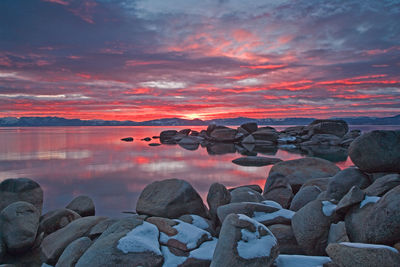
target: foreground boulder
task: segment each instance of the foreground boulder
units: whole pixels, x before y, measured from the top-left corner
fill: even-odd
[[[364,191],[367,195],[372,196],[381,196],[383,195],[395,187],[400,185],[400,174],[390,174],[384,176],[377,179],[367,188]]]
[[[60,229],[44,238],[42,242],[41,247],[42,259],[47,263],[52,265],[56,264],[58,259],[66,247],[72,242],[79,238],[87,235],[92,227],[101,221],[106,219],[106,217],[92,216],[88,216],[90,217],[85,217],[75,220],[67,225],[66,227]]]
[[[334,177],[330,178],[327,190],[327,194],[329,198],[333,198],[334,199],[339,200],[354,186],[358,186],[361,190],[369,186],[370,182],[367,175],[358,169],[356,168],[348,168],[338,172]]]
[[[354,164],[363,171],[368,172],[400,172],[400,131],[392,131],[376,130],[371,132],[364,134],[353,141],[349,148],[349,155]]]
[[[329,161],[317,158],[308,157],[299,159],[280,162],[274,165],[271,169],[264,188],[268,188],[269,184],[273,183],[273,181],[282,177],[286,177],[288,180],[294,192],[297,192],[300,188],[302,184],[309,180],[317,178],[321,178],[334,176],[334,175],[341,170],[333,163]]]
[[[7,248],[8,252],[13,253],[22,253],[28,251],[34,244],[36,238],[37,232],[39,225],[39,218],[40,216],[38,210],[32,204],[25,202],[19,201],[11,204],[4,209],[3,210],[0,215],[0,226],[1,224],[0,232],[2,236],[4,242]]]
[[[231,197],[230,193],[226,188],[224,185],[217,183],[213,183],[210,187],[210,188],[207,195],[207,201],[210,211],[210,215],[213,222],[217,225],[219,225],[219,219],[218,221],[217,211],[218,207],[230,203],[231,199]]]
[[[328,236],[331,223],[334,222],[335,216],[334,210],[337,206],[328,201],[323,201],[315,200],[310,202],[305,206],[295,213],[292,219],[292,226],[294,234],[298,243],[308,255],[325,255],[325,249],[327,245]]]
[[[321,192],[322,192],[321,189],[317,186],[307,186],[301,188],[294,197],[292,201],[290,206],[290,210],[297,211],[303,207],[308,203],[316,199]]]
[[[162,266],[163,258],[158,240],[159,233],[157,227],[134,216],[133,217],[121,219],[108,228],[88,249],[77,262],[76,267],[82,267],[91,266],[95,267],[104,266],[134,266],[155,267]]]
[[[83,217],[88,216],[94,216],[95,214],[95,206],[93,201],[90,197],[82,195],[75,198],[66,206],[66,208],[74,211]]]
[[[329,245],[326,250],[329,256],[337,265],[345,267],[389,267],[400,266],[400,254],[395,248],[387,246],[381,245],[377,245],[358,243],[349,243],[346,242],[342,243],[334,243]]]
[[[279,250],[276,238],[272,234],[267,227],[257,222],[242,214],[232,214],[227,217],[222,226],[219,239],[215,249],[213,258],[210,267],[222,267],[227,266],[231,267],[242,266],[264,266],[268,267],[272,265],[279,253]]]
[[[137,202],[136,211],[140,214],[170,218],[177,218],[185,214],[195,214],[204,217],[208,217],[207,209],[198,193],[195,190],[189,183],[183,180],[175,179],[168,179],[161,181],[157,181],[147,185],[141,193]]]
[[[10,204],[14,202],[20,201],[24,201],[30,203],[35,206],[38,211],[40,216],[42,211],[43,199],[43,192],[39,184],[32,180],[27,178],[17,178],[15,179],[6,179],[0,183],[0,211],[2,210]]]
[[[73,267],[86,250],[89,248],[92,243],[91,239],[87,237],[82,237],[78,239],[69,244],[63,252],[58,261],[55,267]]]
[[[81,217],[79,214],[74,211],[67,209],[58,209],[49,212],[43,215],[40,220],[39,231],[39,232],[43,232],[46,236],[64,227],[71,222]]]
[[[268,228],[271,231],[278,241],[279,248],[280,254],[291,254],[300,255],[304,254],[304,253],[303,249],[299,246],[296,239],[295,238],[291,225],[277,224],[268,226]]]
[[[260,202],[264,200],[261,194],[258,192],[247,187],[242,187],[234,189],[230,192],[231,196],[231,203],[250,202]]]

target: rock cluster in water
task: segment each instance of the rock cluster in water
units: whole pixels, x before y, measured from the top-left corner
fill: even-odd
[[[22,266],[40,266],[44,263],[53,266],[272,266],[282,267],[293,266],[343,266],[347,267],[400,266],[400,131],[373,131],[357,138],[349,147],[350,157],[356,166],[341,171],[334,163],[318,158],[307,158],[278,162],[271,168],[263,190],[256,184],[227,189],[224,185],[217,183],[211,184],[207,197],[208,208],[197,192],[188,182],[178,179],[171,179],[150,183],[142,192],[137,202],[136,213],[117,219],[95,215],[95,205],[89,197],[81,196],[74,199],[65,207],[42,214],[43,192],[37,182],[24,178],[4,180],[0,185],[0,263]],[[222,129],[210,136],[222,138],[231,130]],[[325,134],[321,125],[312,130],[317,134]],[[344,125],[335,132],[341,135],[347,131]],[[258,131],[255,126],[247,129]]]

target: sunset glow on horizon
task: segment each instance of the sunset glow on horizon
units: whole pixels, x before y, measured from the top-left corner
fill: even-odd
[[[55,116],[68,118],[142,121],[161,118],[206,119],[241,117],[263,118],[310,117],[320,118],[364,116],[384,117],[400,114],[400,0],[351,0],[347,1],[287,0],[280,1],[266,0],[225,0],[221,1],[167,0],[1,0],[0,5],[0,117]]]

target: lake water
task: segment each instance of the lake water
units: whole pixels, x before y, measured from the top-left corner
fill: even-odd
[[[153,147],[140,139],[157,135],[164,129],[182,129],[188,127],[139,127],[38,127],[0,128],[0,182],[6,178],[27,177],[38,182],[44,190],[44,211],[64,207],[75,197],[82,194],[93,197],[98,215],[120,216],[122,211],[133,211],[138,197],[143,188],[152,181],[173,178],[184,179],[191,183],[204,199],[211,183],[218,182],[230,187],[248,184],[258,184],[263,188],[266,178],[271,166],[261,167],[243,167],[234,164],[230,161],[242,155],[236,153],[218,154],[231,151],[233,147],[225,146],[188,150],[177,145],[164,145]],[[345,151],[326,151],[322,150],[306,151],[275,149],[258,150],[259,155],[273,156],[286,160],[299,158],[311,155],[322,157],[335,161],[341,169],[353,165]],[[400,129],[400,126],[352,126],[351,128],[367,131],[374,129]],[[120,138],[134,136],[135,142],[121,142]],[[288,126],[273,126],[280,131]],[[197,131],[206,127],[189,127]]]

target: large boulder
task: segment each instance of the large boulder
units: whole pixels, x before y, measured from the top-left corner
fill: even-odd
[[[369,187],[370,183],[368,176],[357,168],[348,168],[339,172],[330,179],[327,190],[327,195],[333,199],[340,200],[354,185],[362,189]]]
[[[244,202],[260,202],[264,200],[261,194],[258,192],[247,187],[243,187],[232,190],[230,193],[231,195],[231,203]]]
[[[24,201],[30,203],[36,207],[40,215],[42,211],[43,199],[43,192],[39,184],[32,180],[27,178],[16,178],[14,179],[6,179],[0,183],[0,211],[2,210],[10,204],[14,202],[20,201]]]
[[[39,219],[40,215],[38,210],[31,204],[27,202],[19,201],[11,204],[6,207],[0,214],[0,220],[1,232],[2,238],[7,248],[8,252],[13,253],[23,253],[31,249],[35,242],[39,225]]]
[[[201,198],[194,188],[186,181],[177,179],[169,179],[161,181],[157,181],[147,185],[141,193],[137,202],[136,211],[140,214],[146,214],[146,215],[172,218],[177,218],[185,214],[195,214],[204,217],[208,217],[208,212]]]
[[[297,242],[294,235],[293,230],[291,225],[279,224],[276,224],[268,226],[269,230],[271,231],[278,241],[279,249],[280,253],[283,254],[300,255],[304,254],[304,252]]]
[[[287,177],[279,176],[272,176],[274,177],[270,179],[268,178],[265,184],[264,192],[263,195],[264,199],[274,201],[278,203],[283,207],[286,208],[290,207],[291,202],[293,197],[293,191],[290,183],[288,178]]]
[[[51,234],[44,238],[41,245],[41,249],[42,257],[43,261],[51,265],[56,264],[60,256],[63,252],[66,247],[72,242],[81,237],[87,236],[92,227],[101,221],[106,219],[106,217],[92,216],[88,216],[73,221],[66,226]]]
[[[352,208],[347,214],[345,218],[346,227],[350,240],[353,242],[380,244],[392,245],[400,240],[400,186],[397,186],[385,194],[382,198],[366,196],[364,200],[358,205]]]
[[[236,135],[238,134],[237,130],[226,127],[224,128],[218,128],[212,131],[210,135],[210,139],[219,142],[232,142],[236,140],[240,139],[240,137]]]
[[[363,134],[352,142],[349,148],[349,155],[352,161],[357,167],[366,172],[400,172],[400,131],[392,131],[376,130],[371,132]]]
[[[210,187],[210,188],[207,195],[207,201],[210,211],[209,210],[212,221],[217,225],[219,222],[217,214],[217,208],[220,206],[228,204],[231,200],[231,196],[229,191],[228,191],[224,185],[217,183],[213,183]]]
[[[66,208],[74,211],[83,217],[88,216],[94,216],[95,214],[95,206],[93,200],[88,196],[86,196],[82,195],[75,198],[66,206]]]
[[[134,266],[155,267],[162,266],[163,258],[158,240],[159,232],[156,226],[150,223],[145,222],[137,217],[128,217],[120,220],[108,228],[88,249],[77,262],[76,267],[96,266]]]
[[[272,129],[258,129],[258,130],[252,133],[252,135],[256,141],[256,143],[259,141],[269,141],[267,142],[277,143],[279,135],[276,130]]]
[[[223,223],[217,245],[215,249],[212,261],[210,267],[219,267],[260,266],[264,266],[268,267],[272,265],[279,253],[278,243],[275,237],[267,227],[255,221],[244,215],[230,214]]]
[[[265,189],[277,179],[282,179],[282,177],[286,177],[288,180],[294,192],[297,192],[304,183],[309,180],[317,178],[321,178],[334,176],[334,175],[341,170],[333,163],[326,160],[315,158],[308,157],[299,159],[280,162],[274,165],[271,169],[268,176],[267,180],[265,184]]]
[[[51,211],[50,211],[40,217],[39,232],[43,232],[46,236],[64,227],[71,222],[81,217],[79,214],[74,211],[67,209],[59,209]]]
[[[358,204],[364,200],[365,194],[358,186],[353,186],[342,198],[337,205],[336,210],[337,214],[346,214],[349,209],[353,206],[357,204]]]
[[[165,130],[160,133],[160,142],[163,143],[176,143],[176,140],[174,139],[178,134],[179,133],[175,130]]]
[[[327,245],[328,236],[331,223],[333,223],[335,219],[335,215],[334,211],[337,206],[328,201],[323,201],[315,200],[310,202],[305,206],[295,213],[292,219],[292,226],[294,234],[298,243],[308,255],[325,255],[325,249]]]
[[[73,267],[86,250],[89,248],[92,243],[91,239],[87,237],[82,237],[78,239],[77,239],[67,246],[61,255],[55,267]]]
[[[305,131],[308,131],[308,135],[321,134],[330,134],[335,135],[339,137],[343,137],[348,131],[348,125],[345,121],[341,120],[316,120],[314,121],[304,128]]]
[[[328,238],[328,244],[332,243],[349,242],[349,240],[346,229],[344,220],[337,223],[332,223],[330,227]]]
[[[257,131],[258,127],[257,123],[255,122],[247,122],[249,123],[245,123],[240,126],[242,128],[247,131],[247,132],[251,134],[252,133],[256,131]]]
[[[345,267],[389,267],[400,266],[400,254],[395,248],[387,246],[381,245],[375,245],[359,243],[352,243],[345,242],[341,243],[334,243],[329,245],[326,250],[329,256],[337,265]]]
[[[249,202],[244,202],[240,203],[232,203],[218,207],[217,212],[219,218],[221,222],[223,222],[229,214],[233,213],[236,214],[243,214],[249,217],[254,217],[258,213],[272,213],[280,210],[280,208],[267,205],[259,203]]]
[[[338,145],[341,143],[341,139],[337,136],[332,134],[316,134],[311,137],[311,140],[303,142],[299,145],[305,146],[310,145],[329,145],[333,146]]]
[[[293,198],[290,205],[290,210],[297,211],[307,204],[308,203],[316,199],[317,199],[318,195],[322,192],[320,188],[317,186],[305,186],[307,187],[302,187]]]

